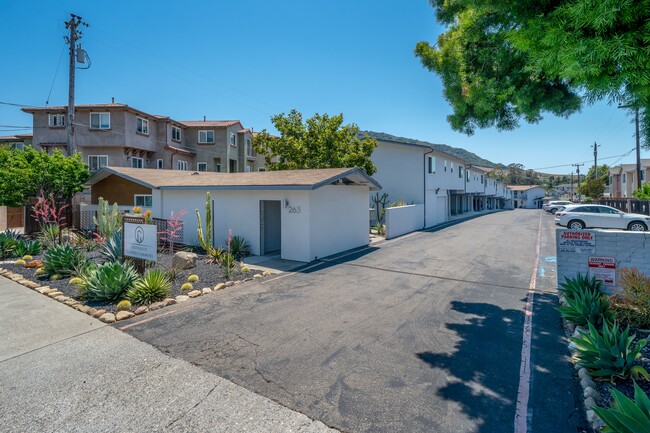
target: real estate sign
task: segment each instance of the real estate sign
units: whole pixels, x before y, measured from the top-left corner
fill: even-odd
[[[152,224],[138,224],[125,222],[123,234],[124,250],[124,255],[127,256],[157,262],[157,234],[156,225]]]
[[[594,236],[592,232],[576,230],[563,230],[560,235],[559,248],[559,252],[564,252],[588,254],[594,253],[596,245]]]
[[[616,279],[616,259],[613,257],[589,257],[588,260],[589,275],[599,281],[606,285],[615,285]]]

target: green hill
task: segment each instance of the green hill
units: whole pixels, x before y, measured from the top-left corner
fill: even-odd
[[[473,165],[489,168],[494,168],[498,165],[473,153],[461,148],[456,148],[448,145],[431,143],[419,140],[411,139],[380,132],[368,131],[361,131],[362,137],[366,134],[371,137],[376,139],[385,141],[418,145],[432,147],[432,148],[455,156]]]

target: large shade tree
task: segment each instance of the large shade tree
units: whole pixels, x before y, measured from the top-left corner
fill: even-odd
[[[270,170],[283,170],[329,168],[359,167],[371,176],[377,169],[369,158],[377,145],[376,140],[367,136],[360,137],[358,125],[352,124],[343,125],[343,115],[330,116],[326,114],[317,114],[303,122],[302,114],[294,109],[287,116],[283,113],[275,115],[271,119],[280,136],[274,136],[263,130],[253,138],[253,144],[257,152],[265,157],[266,168]]]
[[[476,128],[496,127],[501,130],[515,129],[522,120],[533,123],[541,119],[544,112],[566,117],[578,111],[583,103],[600,100],[631,105],[640,108],[644,132],[649,130],[650,121],[645,114],[650,102],[650,0],[431,0],[438,21],[447,26],[434,45],[420,41],[414,51],[425,67],[439,75],[443,82],[445,96],[454,111],[448,118],[453,129],[472,135]]]

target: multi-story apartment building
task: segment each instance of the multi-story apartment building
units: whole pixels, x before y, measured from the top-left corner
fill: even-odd
[[[24,147],[32,145],[32,140],[33,134],[17,134],[10,136],[0,136],[0,146],[8,146],[12,148],[19,149],[24,149]]]
[[[92,173],[104,166],[222,172],[260,171],[264,169],[264,159],[256,155],[252,147],[252,130],[245,128],[239,120],[206,120],[178,121],[166,116],[153,115],[120,103],[104,104],[84,104],[75,106],[74,142]],[[23,111],[33,115],[33,147],[49,150],[57,148],[66,149],[66,106],[23,108]]]
[[[541,209],[546,190],[544,186],[536,185],[531,185],[527,186],[523,185],[512,185],[507,187],[512,191],[513,196],[512,196],[515,208]]]
[[[609,181],[610,179],[608,190],[609,196],[613,198],[621,198],[632,197],[632,193],[638,188],[636,164],[622,164],[618,166],[610,168],[609,173]],[[641,183],[647,183],[650,175],[650,159],[641,159]]]

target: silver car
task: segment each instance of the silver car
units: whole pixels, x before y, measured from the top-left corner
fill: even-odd
[[[585,204],[587,205],[571,205],[559,210],[555,214],[555,221],[556,225],[564,226],[571,229],[600,228],[625,229],[635,231],[647,231],[650,224],[650,216],[640,214],[626,213],[605,205]]]
[[[569,201],[552,201],[542,207],[542,209],[553,214],[562,207],[573,205],[573,202]]]

